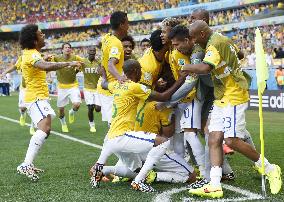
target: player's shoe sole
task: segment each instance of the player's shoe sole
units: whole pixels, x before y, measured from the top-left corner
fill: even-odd
[[[93,127],[90,127],[90,132],[95,133],[96,131],[96,130],[95,126],[91,126]]]
[[[277,194],[281,190],[282,184],[283,183],[281,177],[281,168],[277,165],[273,164],[274,168],[275,169],[266,175],[270,185],[270,189],[272,194]]]
[[[197,189],[191,189],[187,192],[189,192],[189,194],[203,197],[214,198],[222,198],[223,196],[223,192],[222,187],[214,188],[209,184],[207,184],[202,187]]]
[[[138,182],[132,181],[131,186],[132,189],[143,192],[155,192],[155,189],[153,188],[149,185],[143,182]]]

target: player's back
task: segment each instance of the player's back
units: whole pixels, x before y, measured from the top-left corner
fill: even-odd
[[[130,81],[123,83],[122,84],[116,81],[116,82],[109,83],[108,88],[113,94],[114,98],[112,110],[112,120],[110,129],[108,133],[108,138],[113,138],[117,136],[123,135],[125,132],[134,130],[135,120],[137,109],[138,104],[140,100],[145,101],[149,96],[152,91],[145,86],[141,84]]]

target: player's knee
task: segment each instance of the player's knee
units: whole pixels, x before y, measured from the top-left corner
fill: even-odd
[[[222,145],[223,140],[223,136],[221,134],[217,133],[213,134],[215,133],[209,135],[209,137],[208,142],[210,147],[211,146],[215,146]]]
[[[155,139],[155,146],[165,143],[167,140],[168,142],[168,138],[161,136],[157,136]]]
[[[75,111],[79,110],[80,106],[80,103],[73,103],[73,110]]]
[[[87,105],[88,109],[88,111],[94,112],[93,111],[95,107],[94,105]]]
[[[232,148],[234,147],[234,141],[235,143],[234,138],[226,138],[225,141],[226,145]]]
[[[100,112],[101,110],[101,106],[95,105],[95,110],[96,112]]]

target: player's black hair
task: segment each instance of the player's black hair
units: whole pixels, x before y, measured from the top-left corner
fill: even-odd
[[[130,60],[124,61],[123,67],[123,71],[125,74],[127,76],[131,74],[132,74],[133,71],[139,68],[141,69],[141,65],[140,64],[137,60],[132,59],[128,59]]]
[[[209,23],[209,18],[210,14],[209,16],[209,11],[208,11],[204,9],[194,9],[192,13],[201,13],[202,15],[205,19],[207,24]]]
[[[28,24],[21,29],[19,38],[19,42],[21,46],[22,49],[34,49],[36,45],[35,43],[38,39],[37,40],[37,36],[36,32],[38,31],[38,25],[34,24]]]
[[[63,49],[65,45],[69,45],[71,49],[72,47],[72,45],[70,43],[66,42],[64,42],[61,47],[61,49]]]
[[[169,35],[169,39],[178,38],[176,39],[183,40],[185,38],[189,38],[189,30],[186,26],[182,25],[178,25],[174,27],[171,31]]]
[[[146,38],[145,38],[141,40],[140,44],[141,46],[143,42],[149,42],[150,44],[150,40]]]
[[[125,22],[127,19],[127,13],[121,11],[117,11],[113,13],[112,12],[110,19],[110,23],[112,31],[113,30],[117,30],[121,24],[125,23]]]
[[[162,32],[162,31],[158,29],[158,30],[153,31],[150,37],[150,42],[151,46],[154,51],[160,51],[163,47],[164,46],[162,42],[162,40],[160,36]]]
[[[132,46],[132,50],[133,49],[135,48],[135,44],[134,40],[132,36],[129,35],[125,37],[120,41],[124,42],[122,41],[127,41],[131,42]]]

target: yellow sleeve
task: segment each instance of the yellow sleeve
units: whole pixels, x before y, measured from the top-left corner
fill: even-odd
[[[33,52],[35,53],[31,54],[30,63],[33,67],[34,65],[37,61],[43,60],[40,53],[38,52]]]
[[[76,62],[77,61],[85,62],[85,59],[77,55],[75,55]]]
[[[173,114],[173,110],[171,108],[169,109],[164,109],[164,110],[160,112],[160,121],[162,126],[167,126],[171,124],[171,122]]]
[[[207,49],[206,50],[205,56],[203,60],[203,62],[211,65],[215,67],[220,64],[221,60],[221,58],[219,52],[213,45],[209,45]]]
[[[19,57],[15,64],[15,66],[18,71],[21,70],[22,57]]]
[[[123,50],[122,46],[116,43],[114,44],[110,47],[109,54],[109,59],[111,58],[115,58],[119,60],[121,56],[122,52],[123,54]]]
[[[151,89],[147,88],[145,85],[138,83],[133,83],[131,86],[133,94],[133,95],[141,100],[147,100],[151,93]]]

